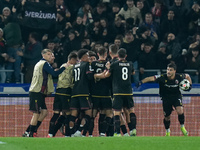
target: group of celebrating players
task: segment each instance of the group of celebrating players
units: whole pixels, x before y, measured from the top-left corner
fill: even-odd
[[[36,137],[37,130],[43,120],[47,114],[47,108],[45,102],[45,97],[53,92],[54,92],[52,76],[58,76],[58,79],[55,96],[53,107],[54,113],[50,121],[48,137],[54,137],[63,124],[65,125],[65,137],[84,137],[89,131],[89,136],[91,136],[94,128],[94,120],[99,112],[98,130],[100,136],[121,136],[121,131],[124,136],[136,136],[136,118],[134,106],[131,76],[135,73],[132,62],[126,61],[126,50],[122,48],[118,49],[117,45],[113,44],[109,46],[109,52],[104,47],[100,47],[97,52],[98,60],[96,60],[96,54],[85,49],[82,49],[77,52],[71,52],[68,57],[68,61],[60,67],[60,69],[55,71],[51,66],[53,55],[52,51],[48,49],[43,49],[42,54],[43,58],[35,66],[32,81],[29,91],[30,99],[30,110],[33,114],[30,124],[23,136]],[[138,83],[138,86],[145,82],[155,81],[159,83],[160,87],[160,95],[163,102],[164,120],[164,124],[166,131],[166,136],[170,136],[170,116],[174,107],[177,112],[183,135],[187,136],[188,133],[184,126],[184,116],[181,93],[178,85],[183,79],[187,79],[192,84],[189,74],[176,74],[176,66],[174,63],[170,63],[167,67],[167,73],[160,76],[156,75],[151,77],[147,77]],[[111,60],[107,62],[107,56],[109,53]],[[127,123],[128,131],[127,133],[126,124]]]

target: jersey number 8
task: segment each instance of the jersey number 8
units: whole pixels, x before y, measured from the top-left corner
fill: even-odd
[[[125,67],[123,67],[122,70],[122,78],[123,80],[127,80],[128,76],[128,69]]]

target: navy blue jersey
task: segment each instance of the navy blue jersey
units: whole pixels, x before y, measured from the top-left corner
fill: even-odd
[[[110,93],[110,78],[105,78],[107,79],[99,79],[93,80],[93,82],[91,84],[91,95],[94,96],[108,96],[112,95]],[[100,73],[104,71],[106,68],[106,66],[105,66],[107,62],[106,60],[104,61],[99,60],[97,61],[92,62],[91,67],[94,74],[96,73]]]
[[[90,66],[89,62],[81,62],[77,64],[76,64],[73,69],[74,85],[72,92],[72,97],[81,96],[88,96],[89,94],[89,84],[91,73],[89,67]]]
[[[176,72],[175,77],[173,80],[168,79],[167,74],[157,75],[154,76],[156,80],[159,84],[159,93],[161,97],[180,97],[181,95],[181,93],[179,88],[179,84],[184,78],[185,80],[185,74],[177,74]]]
[[[111,73],[112,77],[112,84],[113,94],[116,95],[124,95],[124,94],[128,95],[133,94],[132,90],[131,79],[132,74],[134,71],[133,65],[132,62],[124,61],[116,61],[111,64],[109,71]]]

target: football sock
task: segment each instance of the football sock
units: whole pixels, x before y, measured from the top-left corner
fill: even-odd
[[[120,134],[120,117],[121,116],[118,115],[114,116],[114,121],[115,129],[115,133]]]
[[[112,117],[109,127],[106,133],[107,136],[113,136],[114,134],[114,118]]]
[[[99,135],[102,131],[101,132],[102,129],[103,122],[104,120],[106,115],[104,114],[100,114],[99,117]]]
[[[26,130],[26,132],[29,132],[30,130],[30,124]]]
[[[55,125],[53,136],[55,136],[57,132],[61,127],[65,120],[65,116],[61,115],[58,119],[56,124]]]
[[[131,131],[132,129],[136,129],[136,117],[135,113],[130,113],[130,119],[131,123],[130,121],[131,125],[130,123],[129,128]]]
[[[29,137],[33,137],[33,134],[35,130],[36,126],[34,125],[30,125],[30,132]]]
[[[83,135],[85,136],[89,128],[91,117],[88,115],[86,115],[84,116],[85,120],[85,124],[83,128]]]
[[[164,118],[163,122],[165,127],[165,129],[169,129],[170,127],[170,120],[168,121],[167,122]]]
[[[65,119],[65,123],[64,121],[65,125],[65,136],[70,136],[70,130],[69,126],[70,116],[72,115],[67,115]]]
[[[70,126],[70,133],[71,135],[75,133],[75,128],[76,130],[75,123],[76,117],[74,116],[70,116],[70,122],[73,122],[74,125],[72,126]],[[78,120],[79,120],[79,119],[78,118]]]
[[[184,117],[185,119],[184,114],[184,113],[180,115],[178,115],[178,118],[179,122],[182,126],[184,123],[184,119],[185,121]]]
[[[120,128],[123,134],[126,134],[127,132],[126,126],[125,125],[121,125]]]
[[[38,133],[37,132],[37,131],[42,122],[40,121],[38,121],[34,132]]]
[[[94,118],[92,117],[90,121],[89,130],[89,135],[92,135],[93,134],[94,124]]]
[[[59,116],[59,114],[54,113],[54,115],[52,117],[50,121],[49,130],[49,134],[53,134],[54,133],[55,123],[57,120]]]
[[[74,129],[77,130],[81,127],[80,126],[82,119],[78,118],[75,124]],[[75,122],[75,121],[74,120],[74,122]]]
[[[112,118],[108,117],[106,117],[104,121],[102,126],[102,130],[101,133],[106,133],[106,132],[108,129],[111,122]]]

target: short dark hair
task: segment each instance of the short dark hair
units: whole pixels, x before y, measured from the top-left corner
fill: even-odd
[[[39,34],[36,32],[31,32],[29,35],[34,39],[37,41],[39,40]]]
[[[126,54],[126,49],[122,48],[121,47],[118,51],[118,54],[119,58],[125,58]]]
[[[175,70],[177,69],[177,67],[175,63],[173,62],[172,62],[168,64],[167,67],[172,68]]]
[[[78,55],[77,57],[77,52],[73,51],[68,55],[68,60],[71,60],[72,58],[77,59]]]
[[[96,57],[97,56],[95,52],[93,51],[88,51],[89,57],[95,56]]]
[[[77,54],[79,59],[80,59],[84,56],[83,55],[87,54],[88,50],[86,49],[80,49]]]
[[[119,47],[115,44],[111,44],[109,47],[109,51],[114,54],[117,54],[118,48]]]
[[[100,56],[103,56],[106,52],[107,54],[107,49],[104,47],[102,46],[98,48],[98,52]]]

